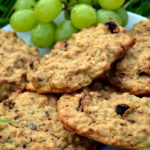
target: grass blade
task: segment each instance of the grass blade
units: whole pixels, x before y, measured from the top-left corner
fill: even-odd
[[[15,121],[4,119],[0,119],[0,123],[18,123]]]

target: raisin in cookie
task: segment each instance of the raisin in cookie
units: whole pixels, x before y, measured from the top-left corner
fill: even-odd
[[[149,110],[150,104],[150,98],[140,98],[133,95],[126,93],[119,93],[111,90],[113,89],[108,87],[97,91],[87,91],[87,90],[77,94],[66,95],[62,96],[58,102],[58,113],[59,117],[64,125],[69,129],[81,135],[103,143],[112,146],[127,149],[137,149],[150,146],[150,130],[149,126],[150,122],[150,108]]]
[[[108,70],[109,70],[112,63],[116,60],[122,57],[127,49],[132,46],[134,42],[134,38],[130,37],[126,32],[125,29],[119,26],[113,22],[109,22],[105,24],[107,25],[100,24],[96,27],[92,27],[88,29],[84,29],[80,32],[76,34],[73,34],[70,40],[57,43],[55,47],[52,52],[44,57],[38,62],[36,62],[30,71],[28,75],[28,79],[30,83],[27,87],[28,90],[36,91],[39,93],[67,93],[75,91],[90,84],[92,80],[100,77]]]
[[[82,138],[67,130],[63,127],[62,123],[58,120],[56,106],[57,102],[57,98],[53,96],[40,95],[36,93],[25,92],[20,94],[16,93],[10,96],[7,100],[3,101],[0,105],[0,118],[8,119],[10,120],[14,120],[18,123],[6,123],[0,124],[0,150],[23,150],[25,149],[30,150],[89,150],[93,149],[95,147],[91,141],[85,138]]]
[[[0,101],[1,101],[6,98],[7,98],[10,93],[18,90],[22,90],[24,88],[26,81],[27,68],[30,63],[39,57],[38,51],[34,48],[27,45],[19,38],[18,38],[14,32],[12,32],[0,30],[0,74]]]
[[[146,25],[142,28],[141,25],[141,23],[140,23],[134,26],[136,27],[138,27],[132,30],[139,29],[141,28],[141,33],[133,32],[131,32],[134,37],[136,38],[136,42],[134,46],[128,50],[124,58],[117,63],[107,75],[108,76],[108,80],[115,86],[116,86],[122,90],[122,91],[126,91],[136,95],[146,94],[150,94],[150,30],[147,30],[147,32],[142,32],[144,29],[144,27],[146,31]],[[141,22],[144,24],[149,23],[150,25],[150,21],[144,21],[146,22]]]

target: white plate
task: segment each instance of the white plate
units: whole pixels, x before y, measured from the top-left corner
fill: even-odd
[[[134,24],[143,20],[147,20],[148,19],[144,17],[131,12],[128,12],[129,19],[128,23],[126,27],[127,30],[131,29]],[[21,38],[28,44],[34,46],[32,43],[30,39],[30,32],[26,32],[28,33],[17,33],[17,35]],[[45,55],[45,54],[50,52],[50,48],[46,48],[42,49],[43,48],[38,48],[40,53],[40,55],[41,57]],[[63,15],[62,13],[61,15],[56,18],[55,21],[57,23],[59,23],[64,20]],[[118,149],[106,146],[103,146],[105,147],[98,149],[101,150],[120,150]],[[8,25],[3,28],[4,30],[15,31],[10,27],[12,26]]]

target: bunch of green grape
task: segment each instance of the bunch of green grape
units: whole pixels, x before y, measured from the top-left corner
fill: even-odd
[[[99,23],[104,23],[110,20],[114,20],[119,24],[123,26],[127,25],[128,17],[127,13],[125,9],[121,7],[125,0],[17,0],[15,6],[14,5],[15,10],[10,19],[10,23],[13,29],[18,32],[26,32],[31,31],[31,39],[34,44],[39,47],[43,48],[51,46],[57,41],[69,39],[72,34],[77,32],[84,28],[86,28]],[[59,24],[58,21],[56,21],[59,20]]]

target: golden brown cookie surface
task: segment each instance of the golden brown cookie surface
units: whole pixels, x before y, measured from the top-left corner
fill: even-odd
[[[134,42],[133,38],[127,35],[124,28],[121,27],[112,22],[105,25],[100,24],[96,27],[92,27],[88,29],[84,29],[80,32],[76,34],[73,34],[70,40],[66,42],[67,41],[57,43],[55,47],[50,54],[48,54],[38,62],[36,62],[28,75],[28,80],[31,82],[27,89],[33,90],[39,93],[66,93],[75,91],[90,84],[92,80],[100,77],[108,70],[109,70],[112,63],[116,60],[122,57],[127,49],[132,46]]]
[[[111,146],[118,147],[126,149],[137,149],[150,146],[150,130],[149,126],[150,120],[150,109],[149,111],[150,104],[149,97],[141,98],[131,95],[127,93],[119,93],[112,90],[112,88],[106,87],[107,88],[101,87],[103,88],[93,91],[84,91],[80,93],[76,94],[66,95],[62,96],[58,102],[58,111],[59,117],[65,126],[69,129],[81,135],[103,143]]]
[[[27,68],[30,63],[39,57],[38,55],[39,55],[38,51],[34,48],[27,45],[19,38],[17,37],[15,33],[7,31],[1,30],[0,31],[0,92],[0,101],[1,101],[6,98],[7,98],[10,93],[18,90],[22,90],[24,88],[26,81]]]
[[[132,94],[140,95],[143,94],[145,95],[150,94],[150,29],[150,20],[146,20],[136,24],[134,28],[131,30],[131,34],[136,38],[136,42],[134,46],[128,50],[123,59],[118,62],[112,69],[108,74],[108,79],[113,85],[118,87],[119,88],[123,91],[126,91],[131,93]]]
[[[40,95],[36,93],[25,92],[20,94],[16,93],[11,96],[6,100],[0,103],[0,118],[14,120],[18,123],[0,123],[0,150],[25,150],[23,149],[31,150],[86,150],[90,150],[94,147],[93,143],[89,139],[81,138],[73,133],[70,132],[63,127],[62,123],[58,120],[56,106],[57,98],[53,96]]]

